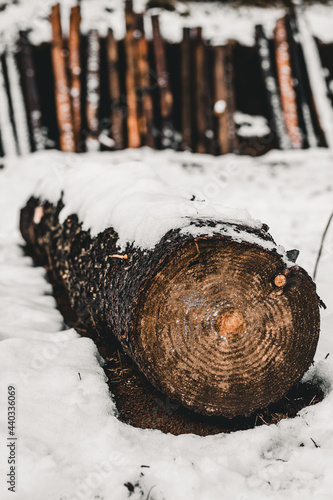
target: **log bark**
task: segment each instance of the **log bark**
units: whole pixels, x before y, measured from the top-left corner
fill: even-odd
[[[201,236],[186,234],[178,229],[170,230],[152,250],[143,250],[129,244],[122,254],[117,249],[118,234],[110,227],[92,239],[75,215],[70,216],[60,225],[58,216],[63,204],[54,205],[32,197],[21,213],[21,232],[28,245],[32,246],[58,282],[66,288],[74,311],[86,322],[88,318],[101,339],[114,335],[150,382],[173,400],[197,412],[207,415],[220,415],[230,418],[239,415],[249,415],[256,410],[280,399],[301,378],[313,359],[319,335],[319,303],[314,283],[305,271],[292,263],[288,266],[276,251],[264,248],[272,239],[264,225],[259,229],[214,220],[192,219],[190,224],[199,228]],[[242,235],[251,236],[256,242],[243,241]]]

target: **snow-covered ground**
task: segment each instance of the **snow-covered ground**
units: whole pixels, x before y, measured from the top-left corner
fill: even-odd
[[[144,149],[110,153],[73,155],[57,152],[43,152],[18,159],[9,159],[0,175],[0,499],[47,500],[101,499],[210,500],[331,499],[333,488],[333,394],[331,390],[333,382],[333,312],[333,226],[329,230],[317,276],[318,292],[328,307],[322,314],[322,330],[314,365],[306,375],[306,379],[317,379],[326,395],[322,402],[302,410],[298,416],[275,425],[208,437],[165,435],[158,431],[137,429],[119,422],[94,343],[65,328],[42,269],[33,267],[30,258],[23,255],[18,227],[19,210],[32,192],[36,192],[36,180],[42,176],[48,181],[42,190],[57,193],[66,173],[115,163],[137,162],[138,171],[152,166],[161,180],[170,184],[186,185],[186,190],[211,204],[221,203],[228,207],[248,209],[252,216],[268,224],[276,241],[288,249],[297,248],[301,251],[299,263],[312,273],[322,233],[333,207],[333,153],[328,150],[273,152],[256,159],[231,155],[217,157]],[[9,386],[15,386],[17,407],[16,448],[16,494],[7,490],[8,456],[7,399]],[[134,492],[130,492],[126,483],[134,485]]]

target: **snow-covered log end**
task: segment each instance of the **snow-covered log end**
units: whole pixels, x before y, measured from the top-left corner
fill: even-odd
[[[133,171],[133,165],[128,169],[123,165],[102,171],[82,169],[71,175],[62,183],[62,201],[47,200],[37,190],[21,212],[21,232],[27,244],[32,246],[57,281],[65,286],[73,308],[79,317],[89,320],[99,337],[115,336],[149,381],[170,398],[195,411],[207,415],[220,415],[230,418],[240,415],[246,416],[281,399],[295,383],[299,381],[313,360],[319,336],[319,303],[315,285],[305,270],[294,264],[295,252],[286,252],[274,242],[265,225],[253,220],[245,213],[223,209],[219,205],[209,206],[188,196],[180,188],[177,194],[159,178],[151,178],[151,170],[140,177],[138,164],[134,181],[128,184],[126,176]],[[88,196],[92,182],[95,194]]]

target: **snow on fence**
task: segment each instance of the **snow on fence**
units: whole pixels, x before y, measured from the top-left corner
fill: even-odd
[[[52,7],[49,18],[52,29],[52,41],[39,46],[33,45],[26,31],[19,32],[17,44],[6,46],[0,65],[0,95],[3,105],[0,119],[1,155],[13,155],[53,147],[70,152],[122,149],[128,147],[148,146],[159,149],[168,148],[213,154],[235,153],[258,155],[272,148],[291,149],[333,145],[333,112],[329,97],[328,82],[324,74],[316,42],[305,25],[304,17],[300,8],[291,8],[277,22],[273,37],[266,36],[264,25],[255,26],[256,44],[254,48],[244,47],[234,40],[215,46],[203,37],[201,28],[183,28],[183,39],[178,43],[167,42],[161,35],[159,15],[154,11],[151,17],[151,41],[145,34],[143,13],[134,12],[132,0],[126,0],[124,14],[126,29],[123,39],[117,40],[111,27],[105,38],[94,27],[86,34],[82,34],[80,6],[71,8],[68,37],[62,33],[62,18],[59,4]],[[267,127],[255,126],[263,120],[262,115],[267,119]]]

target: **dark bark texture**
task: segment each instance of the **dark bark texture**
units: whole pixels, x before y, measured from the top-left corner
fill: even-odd
[[[204,415],[220,415],[230,418],[240,415],[250,415],[256,410],[279,400],[302,376],[312,361],[318,340],[319,328],[319,304],[314,283],[304,270],[296,266],[288,268],[280,255],[259,245],[235,240],[219,229],[212,235],[194,237],[175,229],[167,233],[154,249],[145,251],[129,245],[121,255],[117,246],[118,235],[110,227],[93,238],[82,227],[76,215],[71,215],[60,225],[58,218],[62,203],[57,206],[31,198],[21,213],[21,231],[25,240],[52,275],[52,280],[65,288],[72,307],[81,323],[91,323],[99,341],[105,344],[114,335],[148,380],[159,390],[173,401]],[[224,230],[233,229],[238,235],[253,233],[264,241],[273,241],[266,227],[256,230],[243,226],[224,223]],[[192,220],[191,224],[209,229],[217,227],[222,221]]]

